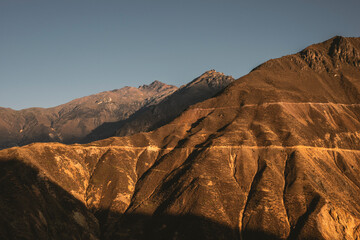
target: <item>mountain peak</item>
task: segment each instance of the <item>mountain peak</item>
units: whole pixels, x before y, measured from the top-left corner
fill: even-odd
[[[301,57],[305,60],[312,69],[317,70],[321,70],[325,69],[329,72],[332,69],[337,69],[340,63],[347,64],[357,67],[360,67],[360,43],[359,38],[348,38],[341,36],[336,36],[321,43],[312,45],[306,48],[299,53]]]
[[[147,85],[144,85],[137,87],[141,90],[158,90],[164,87],[168,86],[170,86],[166,84],[161,82],[161,81],[156,80],[151,83]]]
[[[360,43],[359,39],[351,38],[346,38],[341,36],[337,36],[333,38],[328,52],[331,57],[342,62],[345,62],[351,64],[355,66],[360,66]]]
[[[220,72],[215,71],[217,70],[212,69],[210,70],[209,70],[203,73],[201,76],[208,75],[224,75],[224,73]]]
[[[156,80],[154,81],[148,86],[152,87],[163,86],[167,84],[161,82],[161,81]]]
[[[214,69],[211,69],[205,72],[206,73],[214,73],[218,72]]]
[[[296,69],[299,67],[304,70],[305,65],[318,72],[322,72],[335,73],[342,63],[354,67],[360,67],[360,38],[352,37],[335,36],[323,42],[311,45],[296,54],[294,54],[275,59],[272,59],[254,68],[251,72],[262,69],[273,69],[276,67],[292,66],[292,69]]]
[[[225,75],[224,73],[218,72],[213,69],[212,69],[205,72],[201,75],[186,85],[182,86],[185,88],[191,87],[195,85],[204,84],[205,84],[213,88],[217,88],[220,87],[222,88],[226,86],[236,79],[231,76]]]

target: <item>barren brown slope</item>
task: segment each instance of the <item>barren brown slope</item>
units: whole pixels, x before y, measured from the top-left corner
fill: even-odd
[[[10,109],[0,108],[0,149],[13,146],[29,144],[35,142],[55,142],[72,143],[77,142],[97,127],[105,122],[117,121],[125,119],[141,108],[147,106],[157,103],[177,89],[177,87],[164,84],[158,81],[156,81],[149,85],[143,85],[138,88],[130,87],[103,92],[77,99],[62,105],[52,108],[33,108],[17,111]]]
[[[84,140],[83,143],[87,143],[93,141],[103,139],[114,136],[125,136],[141,132],[145,132],[153,130],[168,123],[174,119],[186,109],[192,105],[212,97],[221,91],[235,80],[232,76],[228,76],[220,72],[213,70],[209,70],[189,83],[181,87],[173,93],[169,95],[157,104],[145,107],[136,112],[128,118],[117,122],[109,123],[105,123],[92,131]]]
[[[1,162],[15,160],[39,171],[37,181],[47,180],[57,184],[68,192],[98,217],[101,233],[98,237],[104,239],[322,239],[358,239],[360,235],[360,140],[359,136],[360,122],[359,86],[360,82],[360,39],[336,37],[323,43],[311,46],[300,53],[269,61],[230,85],[225,91],[213,98],[191,107],[169,124],[154,131],[121,138],[111,138],[85,145],[37,144],[0,151]],[[46,236],[44,223],[33,224],[30,219],[26,223],[35,229],[26,236]],[[15,209],[1,205],[8,218],[0,216],[1,222],[16,221],[11,213],[21,214],[23,208]],[[80,211],[82,217],[70,215],[75,220],[83,219],[81,227],[87,229],[92,218]],[[70,207],[77,206],[78,202],[68,206],[62,199],[55,198],[59,206],[74,212]],[[27,195],[36,194],[30,183],[18,176],[16,182],[29,184]],[[7,192],[10,196],[19,197],[15,187],[10,186]],[[48,224],[59,216],[42,214]],[[1,234],[6,238],[9,233],[2,229]],[[46,211],[34,205],[33,210]],[[16,228],[10,226],[10,232],[17,232]],[[32,219],[40,218],[32,212]],[[2,194],[0,199],[6,199],[6,195]]]

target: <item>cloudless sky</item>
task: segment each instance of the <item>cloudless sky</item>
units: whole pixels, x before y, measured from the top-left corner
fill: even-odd
[[[33,107],[52,107],[83,96],[127,86],[137,86],[150,83],[155,80],[179,86],[187,83],[207,70],[214,69],[237,78],[246,74],[253,68],[267,60],[298,52],[310,44],[324,41],[336,35],[360,37],[360,0],[354,0],[257,0],[248,1],[232,0],[34,0],[0,0],[0,106],[18,109]]]

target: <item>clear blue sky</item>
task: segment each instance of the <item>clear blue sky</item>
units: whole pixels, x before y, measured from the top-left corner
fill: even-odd
[[[214,69],[237,78],[248,73],[254,67],[267,60],[296,52],[311,44],[323,41],[336,35],[360,37],[360,0],[298,0],[274,1],[206,0],[58,0],[0,0],[0,106],[18,109],[30,107],[49,107],[58,105],[76,98],[107,90],[150,83],[155,80],[179,86],[188,82],[209,69]]]

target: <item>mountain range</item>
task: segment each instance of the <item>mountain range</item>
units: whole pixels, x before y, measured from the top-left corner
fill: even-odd
[[[132,119],[136,122],[135,125],[139,125],[140,121],[129,117],[139,112],[143,112],[147,111],[148,119],[139,126],[124,127],[128,134],[141,131],[148,131],[160,126],[170,121],[190,105],[211,97],[234,80],[232,77],[213,71],[208,71],[192,82],[183,86],[179,89],[175,86],[165,84],[159,81],[155,81],[148,85],[144,85],[137,88],[133,87],[127,87],[110,91],[103,92],[77,99],[59,106],[51,108],[31,108],[18,111],[7,108],[0,108],[0,149],[15,146],[20,146],[35,142],[61,142],[67,144],[101,139],[115,135],[117,130],[123,131],[120,126],[123,121],[130,125],[134,125]],[[168,104],[171,109],[164,109]]]
[[[173,104],[183,97],[175,95],[187,91],[185,86],[177,90],[170,87],[165,97],[156,104],[148,105],[128,117],[129,121],[117,121],[113,130],[122,137],[112,137],[84,144],[34,143],[26,146],[9,148],[0,151],[0,239],[7,239],[360,239],[360,38],[347,38],[338,36],[321,43],[312,45],[298,53],[267,61],[254,69],[248,74],[234,81],[214,96],[189,101],[190,106],[181,106],[181,112],[172,111]],[[211,76],[216,73],[211,71],[204,74]],[[96,129],[88,136],[96,136]],[[196,84],[200,77],[188,85]]]
[[[125,136],[141,132],[145,132],[153,130],[170,122],[190,106],[194,104],[205,100],[213,96],[222,90],[235,80],[234,78],[223,74],[214,70],[211,70],[206,72],[186,85],[182,86],[157,104],[147,105],[126,119],[110,123],[106,123],[93,130],[89,135],[84,138],[83,142],[89,142],[113,136]]]

